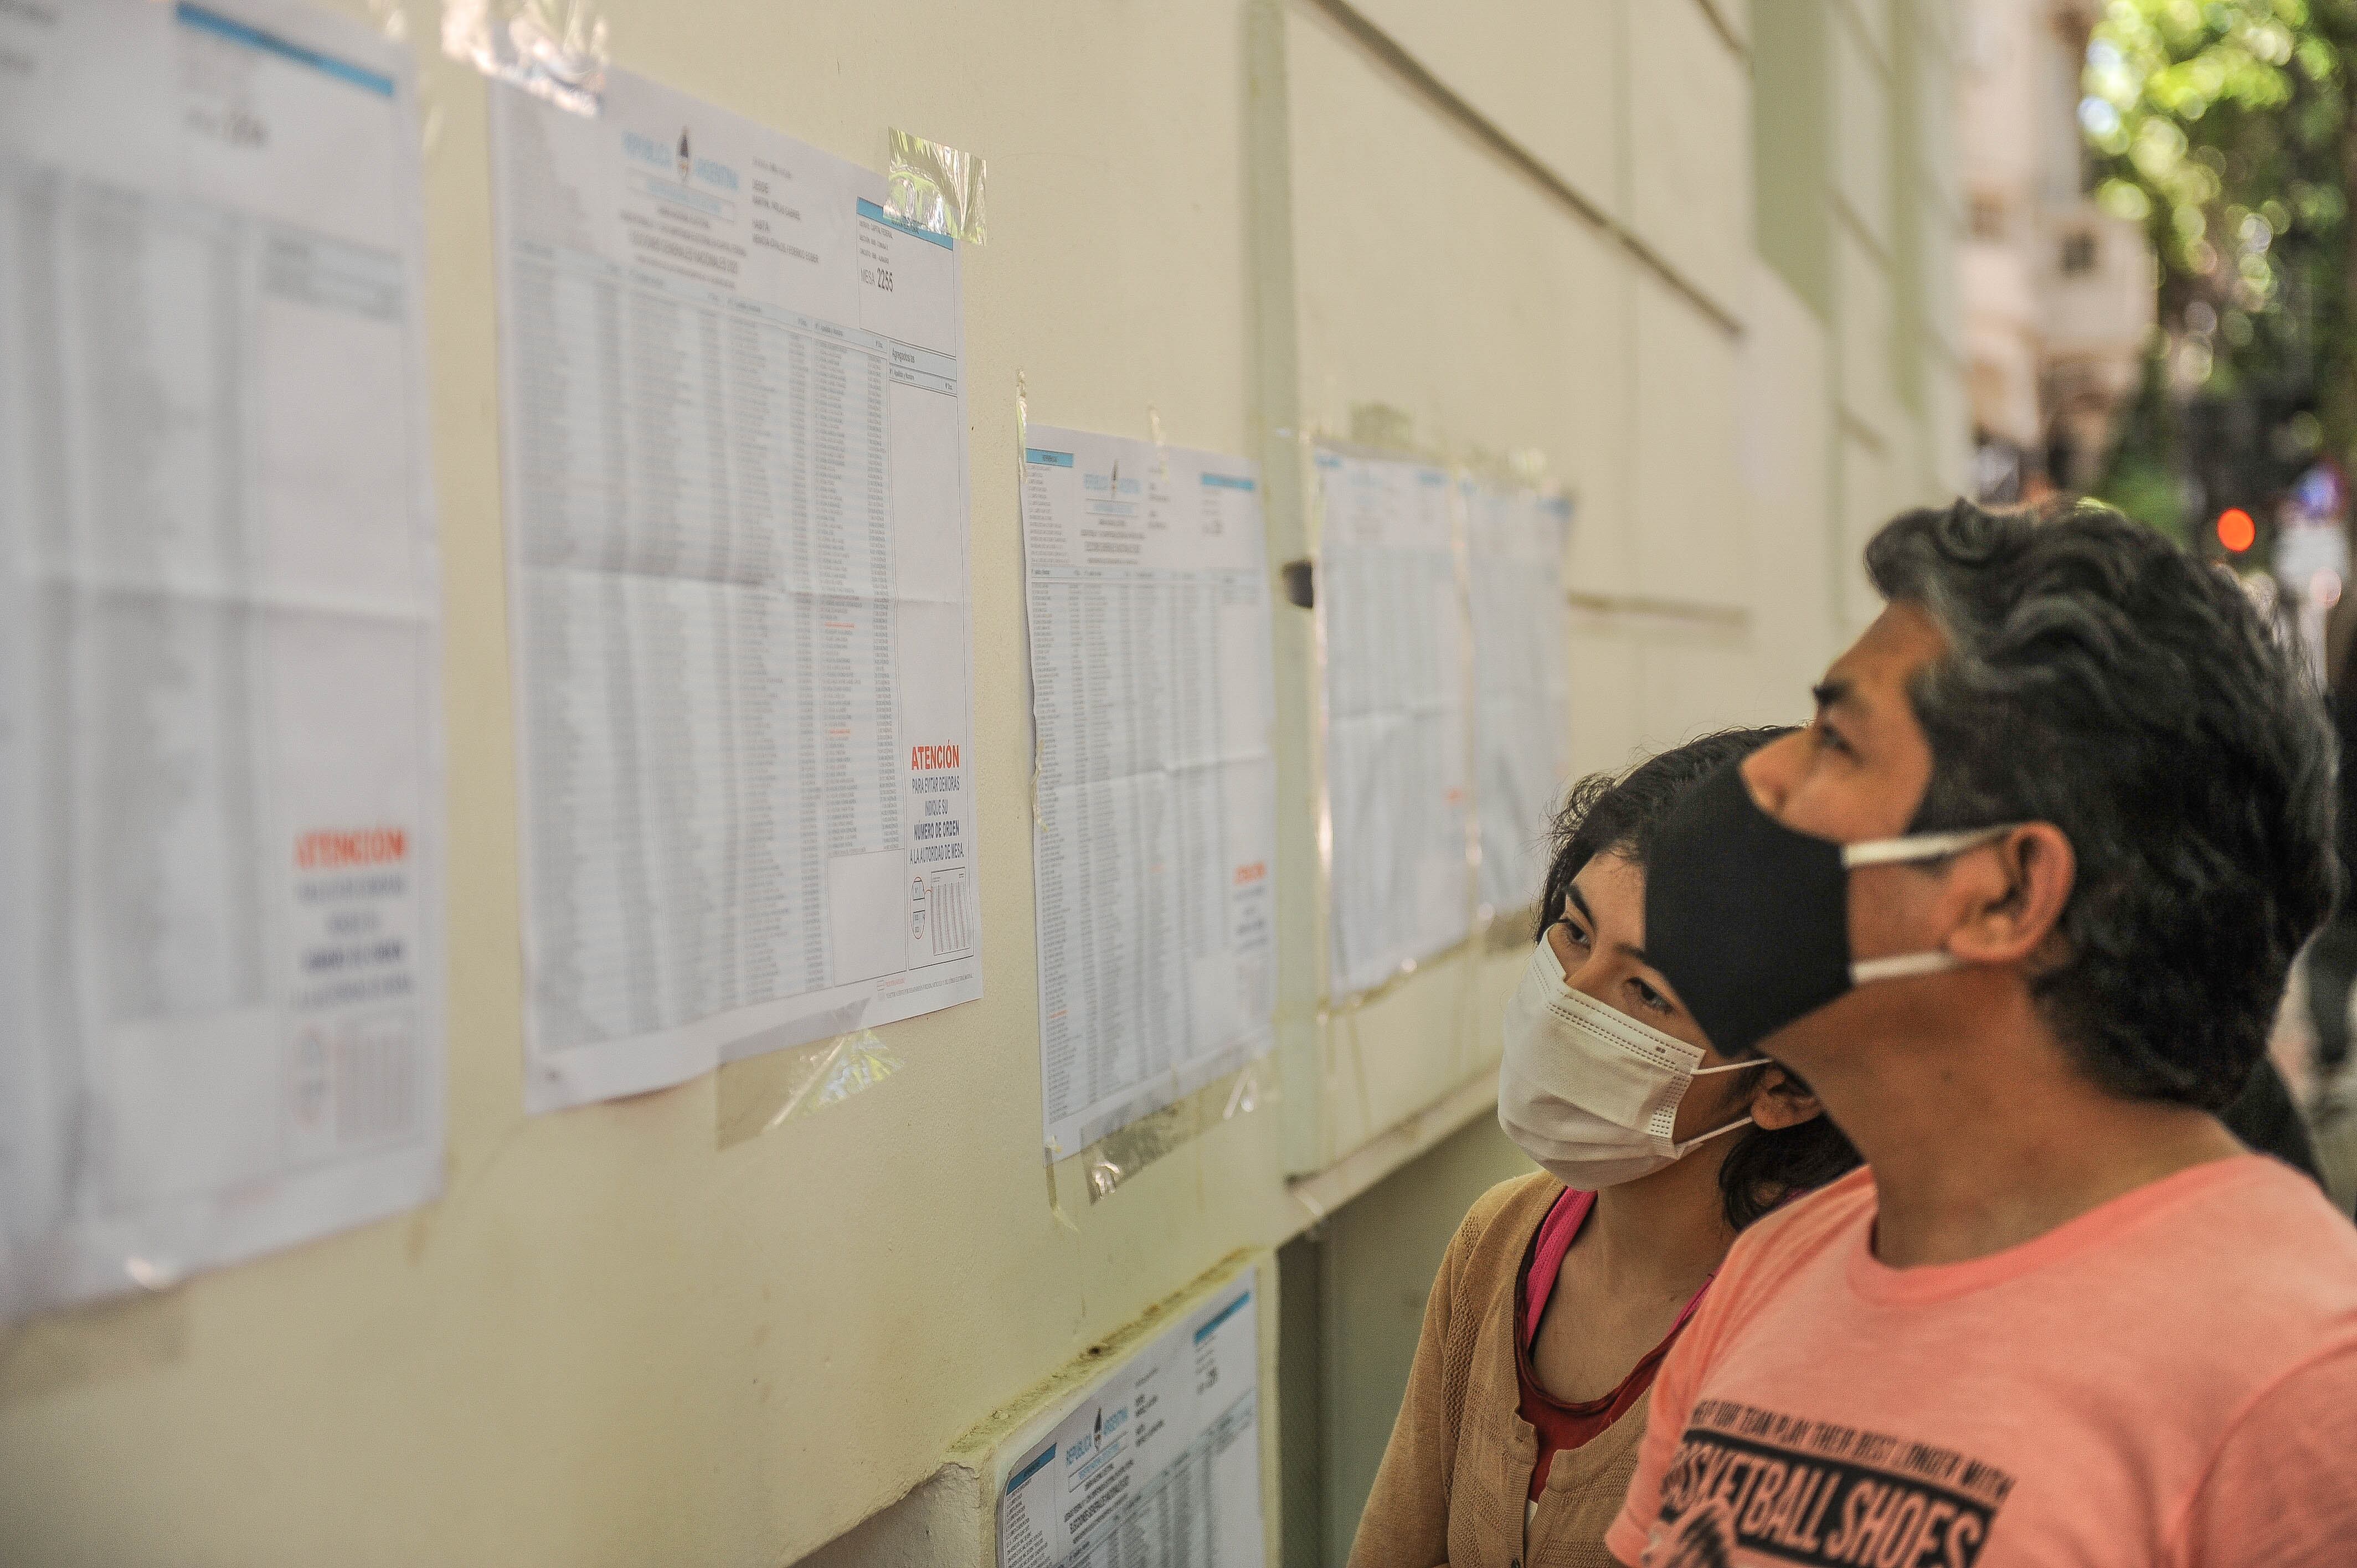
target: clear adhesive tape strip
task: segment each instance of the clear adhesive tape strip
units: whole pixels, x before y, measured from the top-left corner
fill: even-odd
[[[608,25],[596,0],[445,0],[442,31],[443,51],[497,81],[507,82],[570,112],[590,116],[598,114],[609,59]]]
[[[716,1147],[726,1149],[866,1090],[903,1069],[905,1064],[872,1029],[865,1028],[797,1048],[772,1052],[723,1064],[719,1073],[716,1105]]]
[[[890,130],[885,209],[888,215],[930,231],[978,246],[985,241],[985,160],[963,151],[915,136],[896,127]]]
[[[1060,1223],[1072,1224],[1061,1210],[1058,1171],[1079,1170],[1090,1204],[1100,1202],[1145,1168],[1186,1145],[1214,1126],[1250,1113],[1277,1100],[1276,1079],[1266,1058],[1251,1062],[1160,1109],[1136,1119],[1049,1168],[1050,1205]]]

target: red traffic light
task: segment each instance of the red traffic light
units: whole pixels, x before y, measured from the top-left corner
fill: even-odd
[[[2255,521],[2247,511],[2239,508],[2229,508],[2220,514],[2216,522],[2216,533],[2221,543],[2229,553],[2240,553],[2249,549],[2255,541],[2256,531]]]

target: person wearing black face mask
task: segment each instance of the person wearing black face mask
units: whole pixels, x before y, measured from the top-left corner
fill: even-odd
[[[1846,908],[1847,872],[1859,866],[1938,860],[2004,835],[2005,825],[1957,832],[1918,833],[1875,843],[1842,844],[1782,828],[1754,804],[1743,776],[1731,768],[1700,789],[1673,853],[1691,855],[1695,864],[1661,881],[1652,918],[1693,950],[1689,963],[1702,991],[1692,1003],[1716,1041],[1753,1048],[1781,1022],[1830,1002],[1858,983],[1957,968],[1952,956],[1938,951],[1855,961],[1848,954],[1846,929],[1829,913]],[[2237,1096],[2217,1111],[2220,1122],[2243,1145],[2275,1157],[2320,1185],[2322,1181],[2310,1137],[2273,1061],[2262,1052]],[[1800,908],[1826,911],[1828,917],[1789,925],[1789,942],[1776,950],[1747,945],[1745,935],[1773,916],[1763,908],[1747,921],[1724,918],[1748,895],[1781,911]]]
[[[1889,605],[1817,686],[1815,722],[1699,788],[1665,823],[1648,870],[1647,950],[1717,1051],[1760,1051],[1804,1076],[1867,1165],[1747,1231],[1654,1385],[1652,1423],[1609,1548],[1628,1564],[1846,1563],[2315,1565],[2347,1562],[2357,1518],[2345,1457],[2357,1444],[2357,1236],[2308,1180],[2245,1150],[2217,1119],[2258,1063],[2291,957],[2333,901],[2330,750],[2315,700],[2236,585],[2147,530],[2096,506],[2001,517],[1965,505],[1898,518],[1867,546],[1867,569]]]

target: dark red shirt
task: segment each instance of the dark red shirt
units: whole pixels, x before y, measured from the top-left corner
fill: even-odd
[[[1555,1453],[1581,1446],[1617,1421],[1643,1396],[1653,1381],[1661,1363],[1698,1305],[1710,1282],[1706,1279],[1663,1339],[1640,1360],[1618,1387],[1597,1400],[1571,1402],[1557,1400],[1539,1386],[1530,1353],[1544,1317],[1564,1259],[1594,1205],[1595,1194],[1567,1188],[1551,1208],[1538,1230],[1518,1291],[1516,1353],[1520,1395],[1517,1412],[1535,1429],[1539,1449],[1528,1493],[1534,1502],[1544,1490]]]

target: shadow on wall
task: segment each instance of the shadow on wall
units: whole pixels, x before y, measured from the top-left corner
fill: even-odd
[[[995,1543],[982,1542],[980,1476],[962,1466],[946,1465],[912,1491],[798,1563],[794,1568],[948,1568],[952,1563],[965,1568],[976,1562],[996,1562]],[[983,1557],[974,1556],[978,1545],[988,1548]]]
[[[1530,1174],[1529,1161],[1486,1115],[1393,1174],[1278,1252],[1280,1332],[1277,1375],[1283,1568],[1339,1568],[1345,1563],[1409,1378],[1429,1288],[1445,1251],[1474,1198],[1495,1184]]]

